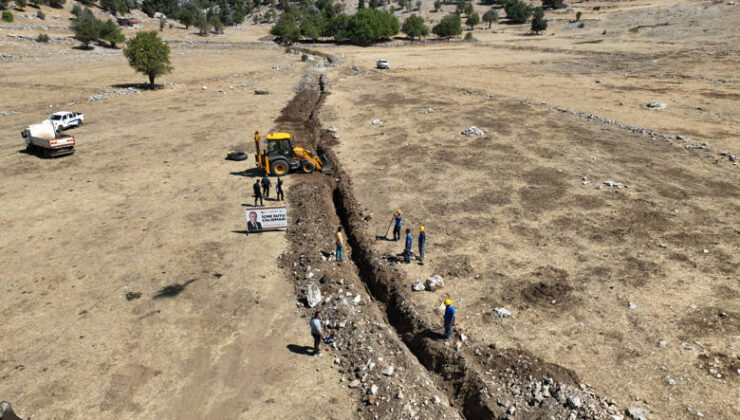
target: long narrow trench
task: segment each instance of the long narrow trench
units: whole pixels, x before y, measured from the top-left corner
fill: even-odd
[[[469,419],[507,418],[515,415],[519,418],[606,418],[617,409],[610,399],[601,399],[578,382],[576,375],[567,369],[544,362],[523,351],[478,345],[469,340],[465,350],[442,343],[433,331],[432,325],[406,296],[402,272],[383,263],[372,247],[372,236],[366,231],[367,225],[352,191],[352,180],[330,148],[335,140],[321,128],[318,112],[328,90],[328,81],[323,74],[315,74],[309,83],[316,91],[299,91],[297,97],[302,94],[312,99],[292,101],[278,120],[305,134],[305,142],[313,148],[322,147],[328,150],[334,177],[329,182],[323,181],[325,188],[313,187],[315,194],[326,194],[332,197],[314,197],[313,201],[303,199],[296,205],[301,206],[312,205],[320,207],[317,211],[327,211],[330,204],[346,234],[349,247],[347,254],[356,268],[356,274],[370,293],[407,350],[434,376],[452,405],[458,408],[459,414]],[[566,395],[580,398],[578,406],[567,403]],[[551,402],[545,400],[552,396]]]

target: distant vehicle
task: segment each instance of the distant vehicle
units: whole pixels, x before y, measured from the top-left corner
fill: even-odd
[[[390,69],[390,65],[388,60],[386,59],[381,59],[377,61],[376,65],[378,69]]]
[[[35,154],[39,153],[46,157],[50,157],[61,156],[74,153],[75,138],[71,136],[62,134],[57,132],[51,120],[44,120],[42,123],[31,125],[21,132],[21,136],[25,140],[27,152]]]
[[[62,111],[50,115],[48,118],[53,124],[54,128],[57,132],[62,131],[71,127],[77,127],[81,125],[84,121],[84,114],[80,113],[66,111]]]
[[[141,23],[138,19],[132,18],[128,18],[120,17],[116,19],[119,26],[129,26],[129,27],[140,24]]]

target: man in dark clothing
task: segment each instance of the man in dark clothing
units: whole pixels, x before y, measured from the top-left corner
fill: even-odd
[[[398,241],[399,240],[401,236],[402,220],[402,214],[400,209],[397,209],[394,215],[395,221],[395,223],[393,233],[393,237],[394,241]]]
[[[269,199],[269,195],[270,191],[271,181],[267,175],[264,175],[261,181],[263,195],[265,199]]]
[[[255,200],[254,205],[256,208],[258,200],[260,202],[260,206],[264,206],[263,202],[263,198],[262,194],[259,180],[256,180],[254,184],[253,183],[254,198]]]
[[[407,264],[411,262],[412,244],[413,241],[412,236],[410,232],[410,229],[406,229],[406,234],[407,234],[405,243],[404,254],[404,260]]]
[[[420,265],[424,265],[425,253],[426,237],[425,228],[421,225],[418,240],[419,255]]]
[[[280,201],[284,200],[283,186],[283,182],[279,176],[277,177],[276,186],[276,190],[277,200]]]

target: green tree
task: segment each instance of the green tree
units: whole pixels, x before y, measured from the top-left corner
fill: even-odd
[[[88,49],[91,43],[97,41],[99,38],[99,21],[94,16],[92,12],[89,8],[85,8],[80,13],[78,17],[74,20],[73,29],[76,39],[80,41]]]
[[[170,63],[170,48],[158,37],[156,32],[138,32],[136,36],[126,42],[127,46],[123,51],[124,55],[128,59],[130,66],[140,73],[147,75],[151,87],[154,87],[155,78],[162,75],[170,73],[173,69]]]
[[[413,40],[415,37],[420,39],[420,38],[429,34],[429,28],[425,24],[423,18],[416,15],[417,14],[413,14],[404,20],[402,28],[402,32],[406,34]]]
[[[194,11],[187,9],[185,9],[180,11],[177,17],[180,23],[184,25],[186,29],[187,29],[195,23],[196,17]]]
[[[118,25],[110,19],[104,22],[100,22],[99,29],[99,38],[108,42],[111,48],[116,48],[116,44],[125,41],[125,37],[122,32]]]
[[[535,32],[538,36],[540,31],[546,30],[548,23],[544,17],[545,15],[543,7],[538,7],[534,9],[533,16],[531,24],[531,30]]]
[[[82,10],[79,5],[75,4],[72,8],[71,10],[71,14],[76,17],[79,17]]]
[[[478,14],[479,13],[474,12],[473,13],[469,15],[465,22],[470,28],[471,30],[475,29],[473,28],[480,23],[480,18]]]
[[[507,17],[512,23],[525,23],[532,13],[532,7],[520,0],[512,0],[506,4],[505,9]]]
[[[483,16],[482,19],[483,21],[488,23],[488,29],[490,29],[492,25],[492,24],[497,22],[499,17],[497,11],[493,9],[489,9]]]
[[[208,20],[208,24],[210,25],[214,32],[215,33],[219,34],[223,34],[224,32],[224,25],[216,15],[212,15]]]
[[[474,8],[472,4],[473,3],[466,3],[463,9],[463,11],[466,16],[470,16],[473,12],[474,14]]]
[[[434,3],[434,11],[437,12],[441,9],[442,3],[440,0],[436,0]]]
[[[420,10],[421,8],[422,2],[419,0],[417,0],[415,4],[416,6],[416,10]]]
[[[442,18],[440,22],[432,28],[432,32],[439,37],[443,38],[447,38],[458,35],[462,34],[461,19],[459,15],[452,13],[454,14],[449,14]]]
[[[356,44],[365,45],[391,37],[399,32],[400,26],[398,19],[389,13],[378,9],[362,9],[357,11],[354,15],[350,16],[343,31],[335,36],[336,41],[347,40]]]
[[[270,33],[278,37],[285,42],[294,42],[300,39],[301,35],[301,30],[295,16],[289,13],[283,13],[276,24],[271,28]]]
[[[359,0],[358,5],[358,11],[365,8],[365,1],[363,0]]]
[[[376,9],[379,5],[379,4],[378,0],[370,0],[368,6],[370,7],[368,8]]]

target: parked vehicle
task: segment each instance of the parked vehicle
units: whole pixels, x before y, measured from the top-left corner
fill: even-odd
[[[376,66],[379,69],[390,69],[390,67],[389,60],[385,59],[381,59],[377,61]]]
[[[53,124],[54,128],[57,132],[62,131],[71,127],[77,127],[81,125],[84,121],[84,114],[80,113],[65,111],[61,111],[50,115],[48,118]]]
[[[31,125],[21,132],[21,136],[25,140],[27,152],[34,154],[40,154],[46,157],[52,157],[61,156],[74,153],[75,140],[73,136],[62,134],[57,132],[51,120],[44,120],[42,123]]]

